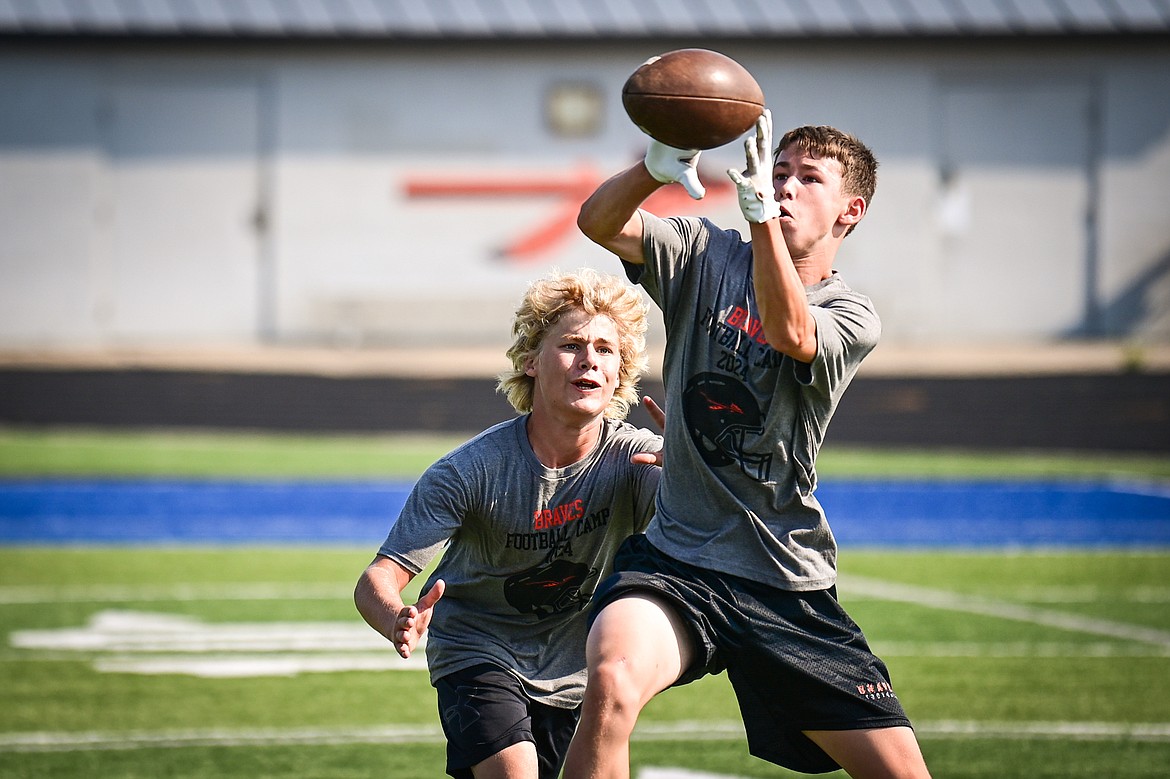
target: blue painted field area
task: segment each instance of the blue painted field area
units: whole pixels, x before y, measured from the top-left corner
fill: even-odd
[[[0,543],[246,543],[257,542],[358,544],[379,545],[404,502],[411,485],[394,483],[163,481],[0,481]]]
[[[273,543],[378,545],[401,508],[411,485],[400,483],[256,483],[192,481],[122,481],[24,480],[0,482],[0,544],[218,544]],[[1170,485],[1136,483],[835,481],[823,484],[817,491],[841,545],[875,547],[1170,547]]]

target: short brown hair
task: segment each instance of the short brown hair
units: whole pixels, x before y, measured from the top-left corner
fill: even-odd
[[[645,339],[648,307],[638,290],[615,276],[602,274],[587,267],[572,273],[553,273],[530,284],[515,314],[512,330],[515,339],[507,354],[514,367],[498,376],[497,391],[503,393],[518,412],[526,413],[532,410],[535,379],[526,373],[526,361],[537,354],[548,331],[567,311],[580,310],[591,316],[604,315],[613,321],[618,331],[620,364],[617,387],[604,416],[623,420],[638,400],[637,384],[648,364]]]
[[[777,160],[781,151],[793,146],[816,157],[837,160],[842,167],[842,188],[845,195],[863,197],[868,207],[871,203],[876,190],[878,162],[871,150],[856,137],[830,126],[801,126],[788,131],[780,140],[774,152],[773,161]],[[846,233],[852,232],[856,225],[852,225]]]

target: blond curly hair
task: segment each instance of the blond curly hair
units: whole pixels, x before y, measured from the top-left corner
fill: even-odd
[[[638,401],[637,384],[647,367],[646,340],[648,306],[637,289],[617,277],[584,267],[573,273],[554,272],[530,284],[515,314],[512,329],[514,341],[507,353],[513,368],[499,375],[497,388],[519,413],[532,411],[535,379],[526,373],[526,363],[537,354],[550,328],[568,311],[579,310],[591,316],[604,315],[613,321],[618,331],[620,365],[616,390],[605,412],[606,417],[623,420]]]

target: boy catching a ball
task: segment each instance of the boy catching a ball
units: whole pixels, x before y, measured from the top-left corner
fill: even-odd
[[[860,140],[830,127],[800,127],[784,135],[773,155],[771,114],[765,110],[746,145],[746,171],[730,170],[752,241],[698,217],[657,218],[639,206],[662,185],[679,181],[696,200],[704,194],[695,170],[699,153],[652,142],[644,160],[604,182],[580,209],[579,226],[586,236],[615,254],[663,311],[668,336],[663,370],[666,389],[665,460],[654,518],[645,533],[624,541],[614,564],[615,573],[597,590],[587,646],[588,682],[581,720],[565,765],[565,779],[629,776],[629,739],[641,709],[662,690],[726,670],[739,701],[752,754],[809,774],[843,768],[853,777],[928,777],[927,766],[884,664],[871,652],[861,631],[836,601],[836,544],[816,495],[816,455],[841,395],[880,336],[880,322],[869,300],[848,287],[832,266],[840,245],[866,214],[876,183],[877,160]]]

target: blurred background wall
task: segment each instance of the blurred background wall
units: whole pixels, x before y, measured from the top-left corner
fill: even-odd
[[[1099,338],[1170,342],[1170,98],[1170,6],[1154,2],[1058,4],[1016,3],[894,3],[866,11],[849,3],[775,4],[666,2],[621,16],[603,3],[204,3],[7,3],[0,16],[0,347],[220,344],[410,345],[506,343],[509,315],[526,282],[552,267],[593,266],[617,272],[617,261],[581,237],[572,223],[580,200],[603,178],[639,158],[646,143],[621,110],[620,91],[625,78],[648,56],[685,45],[715,48],[735,57],[756,75],[781,128],[827,122],[858,134],[882,162],[878,192],[866,222],[845,245],[838,266],[849,282],[875,299],[890,343],[986,343]],[[710,194],[701,204],[667,192],[653,205],[664,212],[702,213],[731,228],[742,224],[724,169],[742,165],[742,149],[735,143],[702,156]]]
[[[503,367],[511,314],[527,282],[549,270],[591,266],[618,274],[619,263],[575,230],[578,205],[605,177],[640,159],[647,143],[620,106],[621,84],[649,55],[691,46],[717,49],[741,61],[759,80],[780,130],[826,122],[861,136],[881,159],[878,191],[866,220],[845,245],[836,265],[851,285],[873,298],[884,321],[883,342],[865,364],[834,431],[844,441],[933,445],[1044,446],[1170,451],[1170,8],[1169,0],[774,0],[672,0],[625,4],[584,0],[105,0],[0,0],[0,424],[244,427],[323,430],[476,429],[512,413],[491,380]],[[731,229],[744,227],[725,169],[743,165],[742,147],[733,144],[703,153],[701,169],[709,194],[698,204],[669,186],[646,204],[657,213],[702,214]],[[655,309],[650,346],[661,349],[662,328]]]

